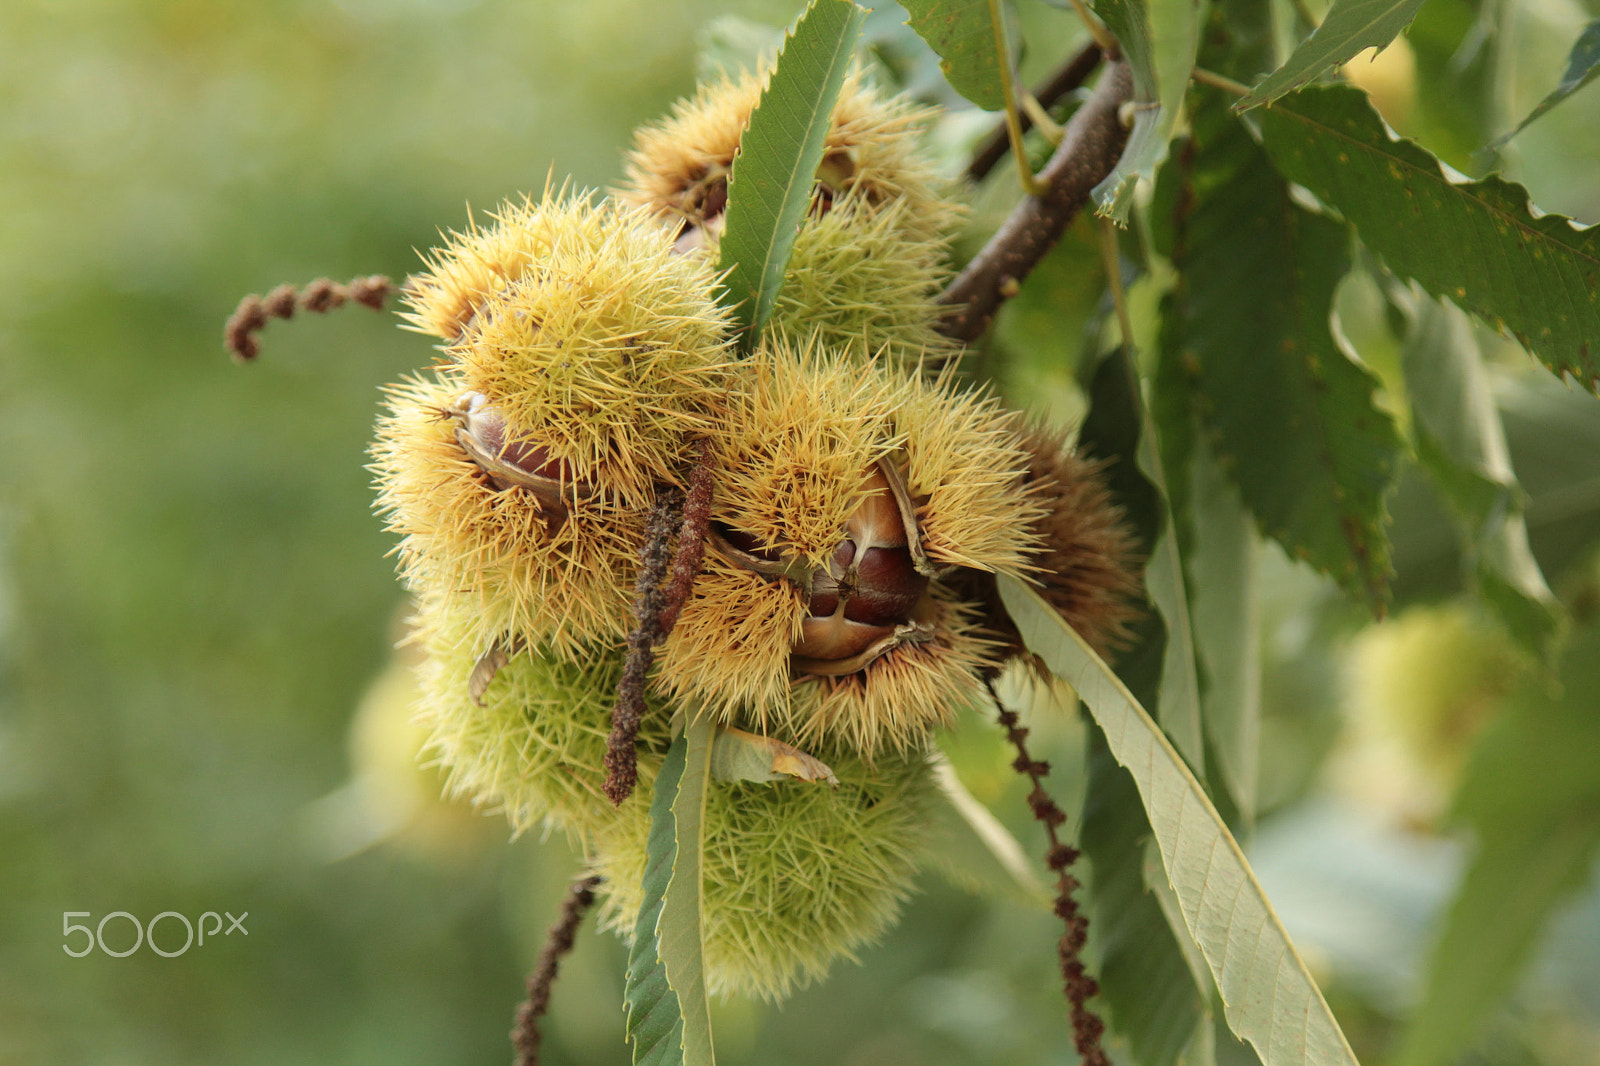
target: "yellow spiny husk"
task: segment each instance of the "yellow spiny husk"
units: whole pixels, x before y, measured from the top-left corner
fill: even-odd
[[[980,673],[1001,646],[978,626],[979,606],[959,601],[937,581],[932,586],[927,622],[934,627],[928,639],[898,645],[860,672],[840,677],[800,677],[795,680],[787,721],[774,721],[771,728],[794,736],[799,747],[824,745],[862,753],[868,759],[882,758],[881,752],[893,752],[898,757],[928,748],[935,730],[952,724],[959,708],[983,701]]]
[[[1078,455],[1067,445],[1063,435],[1035,429],[1023,442],[1029,454],[1028,481],[1031,494],[1044,509],[1033,521],[1035,552],[1028,560],[1031,578],[1044,598],[1102,655],[1109,655],[1128,642],[1130,624],[1142,614],[1141,562],[1134,537],[1102,476],[1103,465]]]
[[[873,942],[897,920],[900,906],[911,892],[930,829],[927,821],[936,787],[925,754],[880,759],[871,765],[840,751],[813,751],[833,768],[840,782],[837,787],[794,781],[709,783],[704,818],[702,905],[705,974],[712,993],[744,993],[775,1001],[825,975],[832,963]],[[630,938],[642,898],[641,883],[646,857],[648,817],[636,813],[620,818],[598,835],[593,868],[605,878],[600,890],[602,924]]]
[[[546,508],[534,494],[520,488],[495,488],[458,442],[455,421],[444,411],[466,386],[460,376],[446,373],[431,379],[417,378],[389,389],[389,413],[380,420],[373,450],[379,509],[386,513],[388,528],[400,534],[400,569],[407,584],[421,595],[447,591],[471,603],[483,637],[510,632],[572,658],[592,644],[620,641],[627,633],[644,523],[636,513],[579,497],[566,501],[565,516]]]
[[[535,440],[604,498],[642,506],[656,481],[676,482],[690,454],[692,436],[708,433],[719,419],[726,392],[728,313],[715,302],[713,273],[704,259],[676,255],[661,242],[659,227],[642,214],[609,202],[546,192],[544,199],[507,203],[494,217],[494,225],[454,235],[433,257],[428,272],[409,281],[408,292],[415,327],[442,337],[468,388],[483,394],[519,435]]]
[[[864,474],[899,443],[892,421],[896,409],[915,395],[911,376],[891,368],[856,364],[836,349],[778,338],[766,344],[748,360],[738,391],[733,394],[718,448],[713,518],[810,563],[824,563],[833,552],[846,521],[866,496]]]
[[[915,394],[901,404],[894,421],[902,444],[908,487],[917,504],[917,516],[928,556],[938,564],[1022,575],[1039,546],[1037,524],[1044,511],[1042,501],[1025,485],[1030,455],[1023,446],[1020,416],[1001,408],[992,396],[958,389],[948,372],[934,382],[914,378]]]
[[[534,646],[502,645],[509,654],[477,701],[471,688],[474,670],[495,641],[508,638],[485,629],[471,599],[441,592],[419,601],[414,636],[427,657],[420,669],[421,700],[417,720],[429,730],[428,748],[447,771],[450,790],[482,806],[502,810],[518,832],[541,823],[585,839],[620,816],[603,792],[605,754],[622,661],[621,649],[596,645],[575,662]],[[650,788],[669,740],[670,711],[653,703],[640,731],[640,787],[624,806],[648,809]]]
[[[833,114],[813,205],[800,228],[768,331],[795,339],[811,336],[864,357],[886,354],[904,360],[947,356],[954,346],[935,330],[940,310],[933,301],[949,277],[948,242],[965,210],[941,191],[936,171],[921,144],[922,129],[931,113],[903,98],[884,98],[858,72],[847,80]],[[739,140],[760,94],[761,78],[751,75],[702,88],[694,98],[679,103],[670,118],[638,130],[619,198],[648,210],[670,228],[681,251],[713,261],[718,254],[728,179]]]
[[[659,649],[653,687],[669,701],[697,707],[729,725],[746,719],[759,731],[769,719],[780,722],[790,716],[790,655],[805,612],[803,592],[791,581],[766,577],[731,564],[708,547],[705,564],[668,640]]]
[[[825,138],[824,161],[818,177],[831,189],[834,199],[853,195],[873,207],[901,199],[913,205],[901,226],[908,237],[941,241],[959,216],[959,209],[939,194],[937,172],[921,147],[922,131],[934,113],[903,97],[884,98],[858,71],[846,79]],[[622,201],[643,206],[656,215],[697,226],[705,220],[704,194],[709,184],[726,179],[750,114],[760,97],[765,76],[750,75],[700,87],[694,97],[678,102],[669,118],[639,128],[626,164],[626,182],[616,193]]]

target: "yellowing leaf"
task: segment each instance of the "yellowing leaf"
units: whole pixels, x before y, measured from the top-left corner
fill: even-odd
[[[771,781],[792,778],[805,782],[825,782],[831,785],[838,785],[836,775],[828,765],[795,747],[770,737],[761,736],[738,729],[724,727],[718,730],[710,755],[712,776],[719,781]]]

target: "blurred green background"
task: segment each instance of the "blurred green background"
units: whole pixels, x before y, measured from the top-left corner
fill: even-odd
[[[494,1063],[508,1061],[511,1013],[576,861],[562,840],[508,839],[501,821],[423,802],[426,779],[405,769],[405,729],[374,682],[390,662],[402,600],[363,465],[380,386],[431,360],[428,341],[360,308],[268,326],[260,365],[235,367],[221,351],[221,325],[239,297],[285,281],[411,271],[441,230],[553,176],[598,188],[616,180],[629,131],[692,87],[701,28],[717,15],[782,26],[796,15],[795,1],[258,0],[7,0],[0,8],[0,668],[0,1064]],[[1272,556],[1265,604],[1267,817],[1252,849],[1268,888],[1329,984],[1355,1041],[1380,1049],[1413,996],[1428,926],[1459,870],[1460,844],[1350,800],[1338,777],[1314,774],[1334,745],[1357,628],[1323,584]],[[1054,967],[1055,920],[1046,912],[967,896],[931,877],[890,938],[780,1010],[733,1002],[718,1015],[718,1048],[726,1063],[1073,1063]],[[1600,425],[1592,400],[1520,370],[1505,375],[1513,440],[1533,502],[1535,549],[1565,573],[1588,558],[1600,513]],[[1592,891],[1567,907],[1497,1039],[1494,1062],[1575,1065],[1600,1059],[1600,910]],[[623,1063],[620,944],[586,928],[554,994],[547,1062]],[[171,957],[64,953],[63,913],[247,914],[246,929]],[[1600,219],[1593,168],[1600,142],[1581,97],[1520,139],[1524,171],[1543,207]],[[1396,504],[1402,583],[1415,566],[1417,600],[1448,596],[1455,576],[1438,509],[1419,489]],[[1041,844],[993,734],[970,722],[951,743],[970,784],[1035,851]],[[1067,341],[1024,350],[1029,309],[1019,305],[993,368],[1010,391],[1073,402]],[[1030,312],[1083,304],[1074,263],[1095,275],[1093,247],[1068,243]],[[1031,4],[1029,71],[1041,70],[1078,38],[1068,15]],[[1062,795],[1078,788],[1081,738],[1069,722],[1040,721],[1040,751],[1055,758]],[[1565,6],[1527,49],[1531,103],[1560,64]],[[112,921],[105,939],[126,946],[132,928]],[[892,33],[893,9],[874,17],[874,33]]]

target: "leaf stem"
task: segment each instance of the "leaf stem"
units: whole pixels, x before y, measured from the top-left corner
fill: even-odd
[[[1218,88],[1238,96],[1244,96],[1250,92],[1250,88],[1235,80],[1200,67],[1194,67],[1191,72],[1191,78],[1196,82]]]
[[[1059,145],[1063,135],[1063,128],[1053,120],[1044,107],[1032,94],[1024,93],[1019,101],[1025,118],[1031,122],[1053,146]]]
[[[1109,219],[1101,219],[1101,252],[1108,285],[1121,335],[1121,345],[1131,352],[1133,347],[1132,322],[1122,281],[1120,257],[1115,224]]]
[[[1000,0],[987,0],[1005,103],[1005,119],[1012,151],[1017,162],[1019,178],[1025,194],[1031,197],[1042,196],[1045,187],[1034,174],[1028,161],[1023,140],[1023,132],[1017,104],[1017,96],[1002,8]]]
[[[1119,50],[1118,43],[1101,20],[1089,10],[1083,0],[1071,0],[1072,5],[1098,47],[1107,54],[1116,55]]]

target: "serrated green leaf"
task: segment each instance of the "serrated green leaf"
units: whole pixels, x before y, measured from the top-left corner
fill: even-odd
[[[676,855],[656,928],[659,950],[669,984],[678,997],[683,1021],[683,1061],[686,1066],[714,1066],[715,1060],[703,963],[702,872],[704,815],[714,724],[708,714],[690,723],[685,730],[685,764],[671,810]]]
[[[1427,990],[1402,1044],[1398,1066],[1438,1066],[1458,1059],[1518,977],[1537,938],[1561,901],[1586,880],[1600,844],[1600,723],[1594,712],[1595,693],[1600,691],[1600,629],[1592,626],[1576,636],[1563,659],[1560,697],[1552,697],[1544,677],[1530,677],[1478,739],[1456,800],[1457,811],[1477,831],[1478,851],[1466,872],[1429,961]]]
[[[1522,122],[1510,132],[1497,139],[1489,148],[1498,149],[1533,122],[1600,74],[1600,19],[1594,19],[1583,30],[1570,52],[1568,67],[1556,89],[1546,96]]]
[[[1166,328],[1194,382],[1197,414],[1217,456],[1265,533],[1378,610],[1387,598],[1390,550],[1385,529],[1385,496],[1395,475],[1400,440],[1390,417],[1374,405],[1376,379],[1346,356],[1330,328],[1334,289],[1349,267],[1349,234],[1343,226],[1295,204],[1286,183],[1236,119],[1216,127],[1195,160],[1172,260],[1180,273]]]
[[[902,4],[910,16],[906,22],[941,59],[941,68],[950,86],[978,107],[991,111],[1003,110],[1006,104],[1000,68],[1001,57],[998,49],[990,0],[905,0]]]
[[[1253,821],[1257,795],[1261,718],[1261,613],[1257,535],[1235,487],[1229,484],[1203,441],[1198,441],[1193,455],[1194,547],[1188,561],[1194,589],[1192,613],[1198,659],[1204,668],[1205,684],[1201,701],[1207,739],[1213,754],[1211,780],[1223,782],[1245,826]]]
[[[1001,597],[1027,648],[1074,689],[1104,732],[1109,751],[1132,775],[1186,923],[1216,982],[1231,1029],[1255,1046],[1265,1066],[1355,1066],[1356,1059],[1331,1012],[1239,848],[1201,786],[1166,737],[1113,672],[1054,610],[1022,582],[1003,574],[998,581]]]
[[[712,727],[709,718],[691,725],[670,747],[657,778],[652,800],[642,904],[636,921],[625,986],[628,1038],[633,1044],[635,1066],[715,1066],[703,973],[700,909],[701,831]]]
[[[1134,124],[1127,144],[1113,172],[1092,191],[1100,213],[1125,224],[1138,178],[1151,178],[1164,158],[1182,112],[1182,104],[1199,44],[1197,6],[1190,0],[1097,0],[1093,7],[1117,39],[1132,69],[1134,81]]]
[[[1591,391],[1600,389],[1600,233],[1600,227],[1577,228],[1563,216],[1538,213],[1524,188],[1492,176],[1476,183],[1447,176],[1436,158],[1411,141],[1393,138],[1362,92],[1342,85],[1305,89],[1261,113],[1262,142],[1282,175],[1310,190],[1354,224],[1365,244],[1384,258],[1390,269],[1509,332],[1556,374],[1570,373]]]
[[[823,156],[825,135],[867,12],[849,0],[814,0],[790,33],[740,141],[740,149],[730,173],[725,228],[720,243],[720,269],[726,272],[724,301],[734,306],[741,349],[750,351],[773,310],[798,230],[812,199],[815,177]]]
[[[1457,514],[1462,527],[1468,561],[1476,577],[1479,593],[1516,639],[1535,656],[1547,657],[1561,626],[1562,614],[1529,547],[1522,492],[1512,470],[1504,429],[1490,393],[1482,358],[1466,318],[1458,309],[1417,294],[1399,294],[1409,308],[1410,322],[1401,360],[1412,405],[1418,457]]]
[[[730,727],[719,727],[712,745],[710,756],[710,773],[718,781],[757,781],[797,780],[810,783],[823,782],[837,786],[838,782],[831,768],[817,759],[795,747],[771,737],[763,736]]]
[[[1149,617],[1137,630],[1142,636],[1127,664],[1144,655],[1159,656],[1159,720],[1197,773],[1205,774],[1203,731],[1192,629],[1176,536],[1165,506],[1166,488],[1153,425],[1138,390],[1137,371],[1123,348],[1104,356],[1089,385],[1091,409],[1079,431],[1078,446],[1086,453],[1111,462],[1106,475],[1115,498],[1130,514],[1146,561],[1145,588],[1160,617]],[[1160,627],[1161,641],[1154,641],[1153,627]]]
[[[1089,896],[1090,934],[1100,960],[1097,975],[1114,1030],[1127,1040],[1141,1066],[1173,1066],[1200,1026],[1210,1026],[1209,995],[1201,993],[1178,938],[1189,939],[1181,925],[1175,930],[1147,882],[1144,863],[1145,843],[1152,835],[1132,778],[1112,757],[1098,728],[1091,727],[1088,789],[1082,816],[1080,845],[1094,866]]]
[[[1413,21],[1424,0],[1335,0],[1320,26],[1298,46],[1285,63],[1256,86],[1234,106],[1242,111],[1270,102],[1306,84],[1348,61],[1367,48],[1384,48]]]
[[[651,808],[651,825],[647,845],[647,859],[643,882],[643,900],[636,922],[625,983],[626,1033],[634,1048],[633,1063],[654,1066],[674,1066],[683,1062],[683,1019],[679,998],[668,982],[666,970],[659,953],[657,931],[667,885],[671,878],[676,857],[676,835],[671,811],[682,777],[688,741],[681,735],[670,747],[656,781]]]

